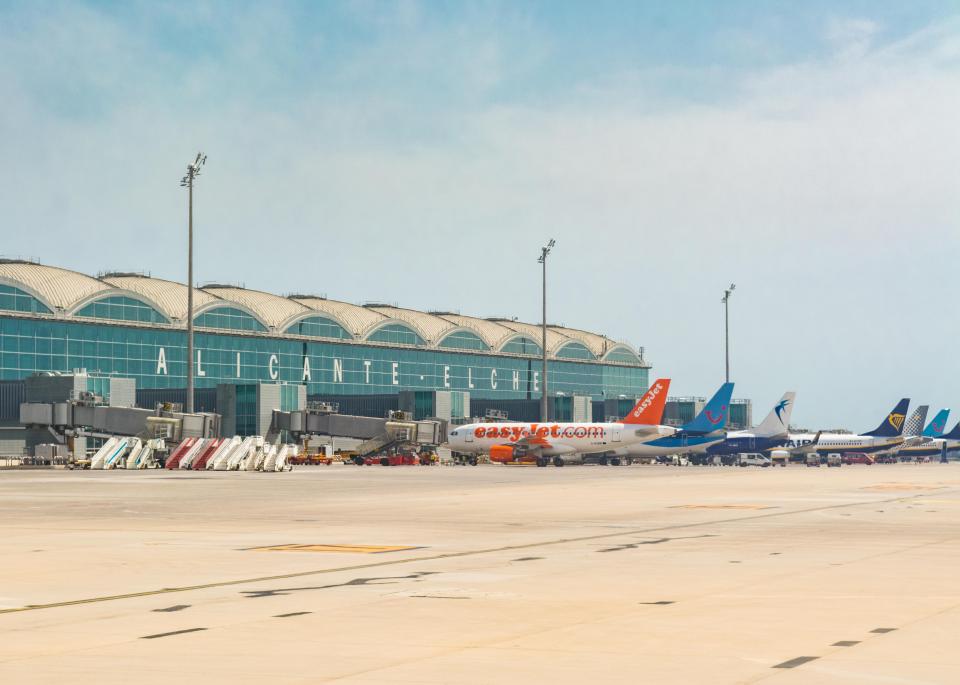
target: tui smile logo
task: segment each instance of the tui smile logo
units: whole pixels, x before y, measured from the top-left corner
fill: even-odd
[[[726,405],[722,405],[719,412],[715,416],[712,411],[708,410],[705,411],[705,415],[709,422],[715,425],[720,423],[724,418],[726,409],[727,409]]]
[[[782,413],[786,408],[789,404],[789,400],[781,400],[775,408],[776,415],[783,424]]]
[[[905,414],[891,413],[888,417],[888,423],[894,428],[899,431],[905,419]]]

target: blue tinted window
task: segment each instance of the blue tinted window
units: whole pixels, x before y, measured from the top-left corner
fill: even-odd
[[[351,339],[352,337],[340,324],[326,317],[314,316],[304,319],[290,326],[287,330],[288,333],[299,335],[314,337],[346,339]]]
[[[49,309],[38,300],[32,296],[21,290],[8,285],[0,284],[0,309],[28,313],[43,313],[47,314],[51,313]]]
[[[258,332],[265,332],[266,328],[251,315],[241,310],[231,307],[217,307],[195,317],[194,322],[196,326],[210,328]]]
[[[469,331],[459,330],[452,333],[443,338],[437,345],[442,348],[478,350],[488,350],[489,346],[477,335]]]
[[[149,323],[168,323],[167,319],[153,308],[140,301],[124,296],[111,296],[92,302],[76,312],[75,316]]]
[[[511,354],[536,355],[542,355],[541,347],[531,339],[523,336],[519,336],[512,339],[502,346],[500,352]]]
[[[556,357],[560,358],[571,359],[592,360],[596,357],[582,344],[576,342],[566,343],[557,353]]]
[[[398,344],[415,345],[424,345],[425,343],[421,337],[414,331],[410,328],[402,324],[388,324],[379,328],[365,338],[370,341]]]
[[[639,357],[625,348],[616,348],[602,358],[606,361],[633,363],[639,362]]]

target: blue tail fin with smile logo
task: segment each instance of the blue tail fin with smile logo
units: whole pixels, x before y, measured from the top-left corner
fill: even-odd
[[[943,436],[950,411],[949,409],[941,409],[922,433],[923,437],[937,438]]]
[[[864,434],[865,436],[878,437],[895,437],[902,434],[910,401],[909,398],[903,398],[896,406],[886,417],[877,428]]]
[[[705,406],[703,410],[690,422],[680,428],[683,432],[695,434],[707,434],[723,430],[729,421],[729,410],[734,384],[725,382]]]

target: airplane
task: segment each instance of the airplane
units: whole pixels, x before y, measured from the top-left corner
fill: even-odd
[[[879,450],[876,454],[881,455],[895,456],[904,448],[916,446],[928,442],[927,438],[922,437],[927,414],[929,409],[929,405],[920,405],[915,410],[908,420],[905,422],[902,434],[903,436],[903,442],[892,446],[888,449]]]
[[[904,442],[903,431],[909,402],[909,398],[902,398],[876,429],[860,435],[822,432],[814,445],[815,434],[789,434],[786,446],[793,451],[802,452],[815,452],[823,454],[852,452],[865,453],[885,451]]]
[[[795,397],[795,392],[786,392],[780,400],[761,423],[753,429],[728,432],[724,441],[710,445],[706,449],[706,454],[711,455],[729,455],[741,453],[752,453],[763,452],[783,445],[788,437],[788,428]]]
[[[468,424],[456,427],[449,435],[448,444],[453,451],[465,453],[488,453],[492,462],[503,463],[534,463],[538,466],[546,466],[551,462],[558,467],[570,463],[582,463],[584,454],[606,453],[637,443],[673,435],[678,429],[660,424],[667,398],[670,379],[656,380],[621,423],[560,423],[556,422],[536,423],[509,422]]]
[[[923,437],[932,438],[938,438],[943,436],[948,418],[950,413],[950,409],[941,409],[930,423],[924,430],[922,434]]]
[[[924,436],[929,440],[919,445],[905,447],[897,452],[898,457],[908,461],[918,457],[937,456],[941,454],[944,446],[950,451],[960,449],[960,422],[948,433],[932,434],[941,430],[945,426],[949,411],[945,409],[940,411],[924,432]]]
[[[665,456],[682,453],[702,452],[710,446],[725,440],[725,428],[729,419],[729,409],[734,383],[724,383],[696,417],[688,423],[683,425],[676,434],[626,446],[625,451],[631,457],[651,457]]]

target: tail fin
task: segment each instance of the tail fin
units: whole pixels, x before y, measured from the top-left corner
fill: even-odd
[[[690,433],[707,434],[722,430],[726,427],[729,420],[729,410],[734,384],[725,382],[705,406],[703,410],[690,422],[682,426],[681,430]]]
[[[945,430],[947,421],[950,411],[949,409],[941,409],[922,433],[923,437],[937,438],[942,436]]]
[[[926,422],[926,417],[929,407],[928,405],[919,405],[904,425],[903,435],[907,437],[915,437],[920,435]]]
[[[910,402],[909,398],[903,398],[896,406],[886,417],[877,428],[872,431],[866,433],[863,435],[874,437],[895,437],[901,435],[903,431],[906,415]]]
[[[623,420],[624,424],[658,425],[661,423],[671,379],[658,379],[653,383],[645,394]]]
[[[795,396],[795,392],[786,392],[781,399],[773,408],[767,416],[754,430],[756,437],[775,437],[787,434],[790,418],[792,412]]]
[[[942,437],[949,440],[960,440],[960,422],[958,422],[951,431],[941,436]]]

